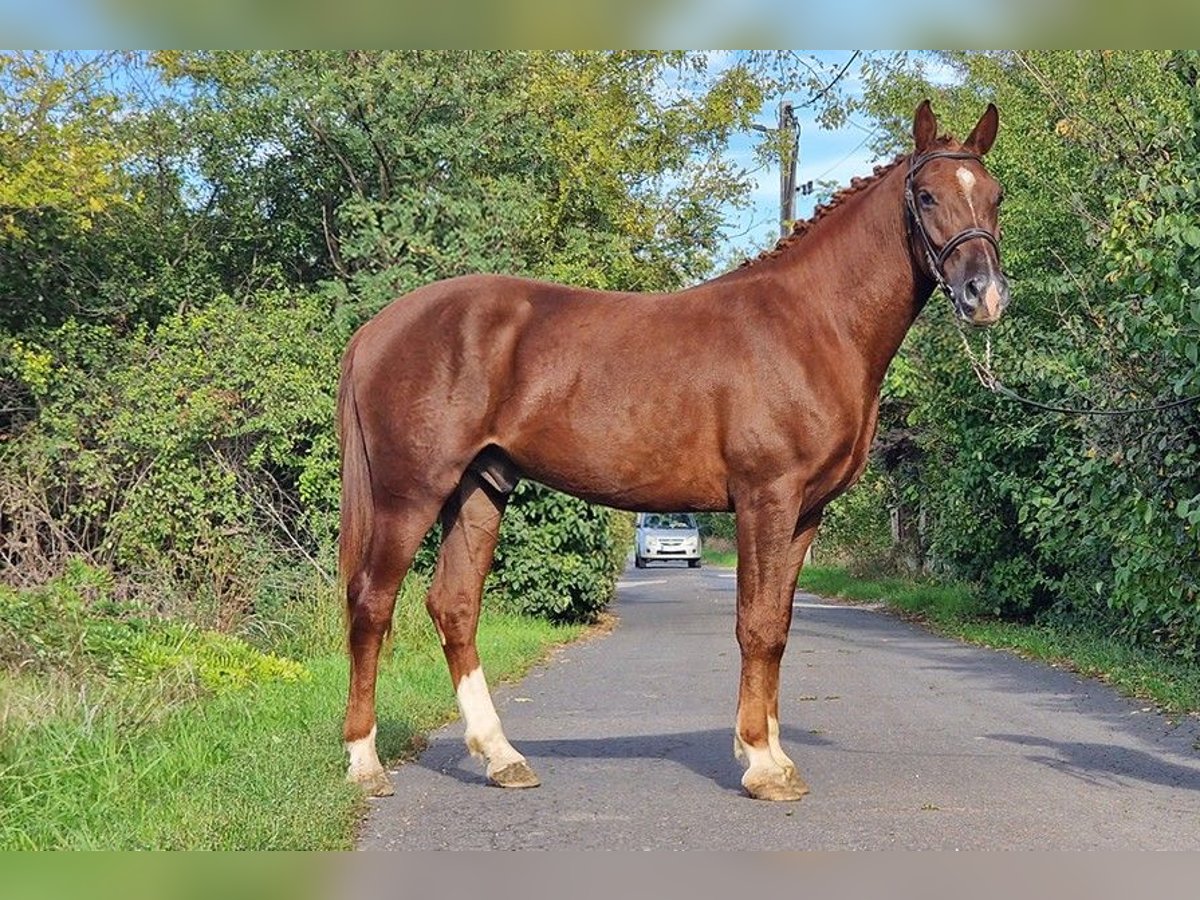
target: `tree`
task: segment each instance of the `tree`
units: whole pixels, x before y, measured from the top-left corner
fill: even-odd
[[[988,99],[1001,109],[1001,136],[987,163],[1006,189],[1003,250],[1015,300],[1007,318],[992,336],[995,368],[1009,386],[1035,398],[1073,405],[1130,406],[1166,401],[1198,389],[1194,360],[1200,315],[1195,303],[1199,270],[1195,191],[1198,156],[1193,57],[1160,53],[951,53],[942,57],[960,76],[953,86],[938,91],[924,77],[922,60],[901,60],[899,76],[870,78],[865,103],[898,143],[902,119],[920,97],[937,92],[947,125],[959,128]],[[898,473],[898,489],[921,497],[929,514],[932,553],[957,574],[979,581],[994,610],[1023,617],[1056,614],[1097,622],[1190,656],[1200,648],[1198,541],[1192,501],[1200,490],[1195,408],[1126,419],[1052,416],[982,393],[966,362],[940,296],[935,295],[889,380],[888,391],[904,398],[885,427],[908,429],[915,437],[916,465]]]
[[[114,200],[87,228],[77,228],[53,255],[80,287],[61,293],[37,323],[21,317],[8,372],[30,409],[0,450],[6,559],[27,576],[51,569],[64,553],[78,553],[154,587],[149,603],[178,598],[182,614],[225,625],[279,591],[263,586],[280,572],[326,565],[339,484],[332,415],[338,356],[353,328],[385,303],[419,283],[471,271],[503,271],[603,287],[663,291],[706,275],[719,238],[720,206],[745,190],[741,175],[720,156],[731,129],[744,126],[761,104],[761,78],[741,64],[709,76],[702,55],[678,53],[287,53],[173,53],[105,58],[91,89],[113,84]],[[494,580],[533,610],[559,619],[590,615],[605,598],[620,554],[618,516],[528,485],[513,498]],[[50,281],[40,274],[12,284],[21,309],[31,310]]]
[[[298,282],[334,277],[374,307],[421,283],[470,271],[505,271],[600,287],[664,290],[705,274],[718,241],[719,207],[745,189],[739,174],[719,155],[732,128],[743,127],[762,101],[757,82],[744,67],[734,67],[710,84],[663,99],[658,88],[666,73],[694,74],[702,60],[682,53],[511,53],[406,51],[402,52],[223,54],[160,54],[156,60],[169,79],[186,80],[195,87],[187,109],[199,135],[199,173],[215,190],[214,210],[222,217],[233,269],[241,272],[272,264]]]

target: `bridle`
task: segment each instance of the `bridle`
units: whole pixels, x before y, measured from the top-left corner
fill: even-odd
[[[982,161],[979,155],[966,151],[938,150],[915,156],[911,159],[905,178],[904,194],[907,210],[906,225],[911,245],[914,230],[919,238],[925,254],[930,273],[953,304],[954,298],[945,276],[944,263],[958,246],[972,239],[983,239],[993,245],[999,263],[1000,248],[997,238],[988,230],[976,227],[967,228],[955,234],[939,249],[934,248],[922,220],[913,191],[913,182],[916,175],[923,166],[935,159],[958,159]]]

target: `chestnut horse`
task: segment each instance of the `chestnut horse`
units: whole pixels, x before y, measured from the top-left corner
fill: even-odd
[[[741,783],[753,798],[795,801],[808,790],[779,741],[778,682],[799,570],[826,505],[860,476],[876,427],[880,389],[887,367],[936,284],[944,287],[961,319],[980,326],[997,321],[1008,299],[996,242],[1000,188],[981,163],[996,135],[999,115],[991,104],[964,143],[939,135],[928,100],[915,111],[915,151],[853,184],[768,254],[709,283],[664,295],[600,292],[499,275],[460,277],[423,287],[388,306],[355,334],[343,358],[338,406],[343,472],[339,569],[347,590],[350,690],[344,731],[351,779],[378,796],[392,791],[375,749],[375,690],[378,658],[400,584],[424,535],[440,517],[444,535],[427,605],[440,637],[473,754],[484,759],[489,780],[504,787],[534,787],[538,778],[505,737],[480,666],[475,640],[482,591],[508,495],[522,476],[596,503],[627,510],[736,511],[738,565],[736,623],[742,663],[733,747],[747,767]]]

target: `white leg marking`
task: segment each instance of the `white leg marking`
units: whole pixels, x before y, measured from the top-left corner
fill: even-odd
[[[783,768],[775,758],[770,746],[758,748],[739,742],[741,751],[740,756],[747,764],[748,771],[769,771],[774,772]]]
[[[346,742],[346,748],[349,754],[348,778],[352,781],[358,781],[365,780],[383,771],[376,749],[375,742],[377,729],[374,725],[366,737],[356,740]]]
[[[742,786],[754,797],[771,800],[797,800],[809,790],[797,773],[794,765],[783,751],[779,741],[779,731],[777,719],[768,716],[768,738],[764,746],[756,747],[746,744],[734,730],[734,755],[746,764],[747,768],[742,778]]]
[[[524,762],[525,758],[513,748],[504,735],[499,718],[494,708],[482,669],[476,668],[461,679],[456,690],[457,701],[466,726],[465,741],[470,754],[486,761],[489,775],[514,763]]]
[[[776,763],[789,772],[795,772],[795,766],[793,762],[783,749],[780,741],[778,720],[773,716],[768,716],[768,749]]]
[[[764,771],[777,772],[781,770],[794,771],[794,765],[783,751],[779,743],[778,722],[774,717],[768,717],[768,741],[765,747],[755,747],[744,743],[738,734],[735,723],[734,736],[734,757],[746,764],[748,772],[753,771],[757,772]]]

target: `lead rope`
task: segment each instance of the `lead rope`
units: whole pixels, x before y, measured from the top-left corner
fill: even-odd
[[[955,315],[955,322],[958,334],[973,371],[982,386],[986,389],[994,393],[1003,387],[991,368],[992,352],[990,334],[985,334],[985,343],[984,360],[980,361],[970,344],[960,321]]]
[[[1044,411],[1070,415],[1121,416],[1159,412],[1200,402],[1200,394],[1190,396],[1151,406],[1115,408],[1081,408],[1043,403],[1023,396],[1004,385],[992,369],[992,354],[990,334],[985,335],[985,358],[981,361],[969,343],[961,322],[955,316],[955,324],[964,349],[973,371],[982,386],[991,392],[1005,396],[1021,404]]]
[[[943,275],[942,267],[950,252],[966,240],[978,238],[987,239],[996,249],[998,258],[999,248],[996,236],[980,228],[967,229],[952,237],[939,251],[935,250],[924,227],[913,191],[913,179],[919,169],[934,158],[964,159],[980,159],[976,154],[962,151],[934,151],[910,159],[904,188],[906,231],[911,244],[914,229],[919,237],[929,270],[938,286],[950,301],[951,312],[967,357],[974,373],[982,386],[990,392],[1000,394],[1026,406],[1044,411],[1070,415],[1117,416],[1155,413],[1200,402],[1200,394],[1193,395],[1150,406],[1118,408],[1082,408],[1043,403],[1021,395],[1005,386],[992,369],[992,355],[990,334],[985,336],[984,360],[980,360],[967,339],[962,323],[954,313],[955,304],[952,292]]]

